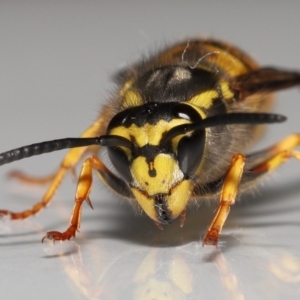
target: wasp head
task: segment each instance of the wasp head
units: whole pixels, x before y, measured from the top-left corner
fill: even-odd
[[[187,112],[190,108],[189,106],[180,104],[181,108],[187,110],[178,117],[178,104],[149,103],[140,107],[129,109],[121,115],[117,115],[112,121],[107,132],[111,135],[119,136],[128,141],[129,146],[108,147],[108,153],[111,161],[131,190],[135,198],[145,213],[156,222],[162,224],[168,224],[185,210],[192,193],[193,185],[190,175],[194,173],[198,167],[202,156],[204,141],[203,132],[187,135],[183,134],[165,143],[163,138],[170,130],[179,125],[190,124],[191,120],[188,116]],[[195,152],[195,147],[199,148]]]

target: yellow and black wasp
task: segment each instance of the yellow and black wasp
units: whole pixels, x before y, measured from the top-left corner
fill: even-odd
[[[234,203],[238,192],[245,191],[292,156],[300,161],[300,152],[292,150],[300,144],[300,134],[291,135],[269,148],[255,153],[246,154],[247,149],[259,136],[262,130],[262,124],[283,122],[287,119],[283,116],[269,113],[273,100],[272,92],[295,86],[300,84],[300,73],[260,66],[243,52],[230,44],[211,39],[194,39],[173,45],[146,59],[135,63],[115,76],[116,83],[119,87],[103,108],[97,120],[78,138],[68,138],[39,143],[4,152],[0,156],[0,165],[31,156],[68,148],[72,148],[66,155],[55,173],[43,178],[34,178],[15,171],[12,176],[24,182],[44,183],[49,182],[49,187],[42,199],[30,209],[20,212],[0,210],[1,215],[7,215],[12,219],[23,219],[35,214],[48,205],[67,172],[73,171],[81,158],[88,153],[92,154],[83,163],[78,180],[73,211],[69,227],[64,232],[52,231],[48,232],[43,239],[68,240],[74,236],[80,225],[81,205],[85,201],[92,206],[89,196],[92,185],[92,171],[95,170],[102,181],[122,197],[130,199],[160,227],[170,223],[179,216],[183,227],[188,204],[219,197],[219,207],[203,239],[203,244],[217,244],[219,236],[230,209]],[[106,151],[115,170],[110,170],[97,155],[101,149]]]

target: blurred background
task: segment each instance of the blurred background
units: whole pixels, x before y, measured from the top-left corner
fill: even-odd
[[[64,230],[68,224],[73,204],[75,185],[70,175],[66,178],[50,206],[35,217],[22,221],[11,222],[5,218],[0,221],[0,295],[2,299],[32,298],[55,299],[282,299],[299,299],[300,291],[300,164],[293,161],[286,164],[261,186],[256,195],[244,195],[232,209],[220,240],[219,247],[202,247],[201,239],[213,216],[214,206],[203,205],[198,212],[189,212],[184,229],[180,229],[178,220],[161,232],[146,216],[136,216],[129,204],[107,190],[96,177],[91,195],[94,211],[84,204],[81,230],[76,239],[66,243],[41,243],[41,239],[48,230]],[[169,43],[194,36],[212,36],[235,44],[255,58],[262,64],[300,70],[299,1],[145,1],[2,1],[0,8],[0,152],[36,142],[67,137],[76,137],[94,121],[114,87],[111,78],[115,71]],[[0,209],[20,210],[28,208],[40,199],[47,187],[29,187],[7,179],[7,172],[17,168],[34,175],[49,174],[58,167],[65,152],[63,151],[2,166],[0,170]],[[288,116],[288,121],[283,124],[270,126],[264,138],[254,149],[267,146],[294,132],[299,132],[300,88],[278,93],[278,101],[274,111]]]

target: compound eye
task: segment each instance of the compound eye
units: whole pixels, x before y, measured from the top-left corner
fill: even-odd
[[[132,178],[130,170],[130,164],[128,160],[128,158],[125,152],[125,151],[118,147],[107,147],[108,155],[113,165],[123,179],[128,183],[132,182]]]
[[[204,149],[205,143],[205,130],[200,130],[187,135],[181,138],[178,144],[177,149],[177,157],[180,168],[185,175],[193,175],[198,167],[201,161]],[[195,109],[188,105],[182,104],[176,105],[173,110],[173,114],[175,117],[188,120],[192,122],[197,122],[203,120],[199,114]]]
[[[180,168],[185,175],[193,175],[198,167],[201,161],[204,149],[205,143],[205,131],[201,130],[193,133],[191,135],[181,138],[178,144],[177,153],[177,157]]]

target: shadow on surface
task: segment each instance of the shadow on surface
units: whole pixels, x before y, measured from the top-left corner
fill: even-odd
[[[217,204],[213,203],[212,205],[202,205],[198,210],[188,211],[186,221],[184,227],[180,229],[178,220],[174,220],[173,224],[164,227],[164,231],[160,231],[150,219],[146,216],[136,217],[131,208],[127,205],[118,206],[111,203],[110,217],[106,215],[102,217],[99,215],[88,220],[91,222],[97,222],[96,218],[108,218],[111,225],[109,229],[101,230],[89,230],[84,233],[84,239],[118,239],[125,240],[131,243],[156,247],[171,247],[178,246],[193,242],[200,242],[206,230],[213,218],[215,208]],[[248,227],[299,226],[300,222],[290,220],[290,219],[275,221],[273,217],[278,217],[279,214],[283,215],[299,211],[300,215],[300,204],[293,199],[293,196],[300,194],[300,190],[299,183],[295,181],[283,186],[277,186],[273,188],[261,189],[260,194],[255,196],[249,195],[243,195],[242,200],[236,203],[232,209],[225,226],[226,230],[235,230],[238,228]],[[228,247],[234,246],[238,243],[240,243],[236,233],[233,235],[222,235],[220,240]],[[101,203],[94,210],[101,210]],[[273,219],[267,219],[271,215]]]
[[[171,247],[184,245],[193,242],[201,242],[206,230],[214,216],[214,211],[217,206],[217,202],[210,205],[203,204],[197,209],[192,209],[188,211],[186,221],[184,227],[180,228],[178,219],[174,220],[173,224],[164,227],[163,231],[159,230],[152,221],[146,216],[136,216],[132,208],[126,203],[121,204],[111,197],[108,202],[101,202],[101,200],[94,199],[93,204],[95,209],[86,216],[87,207],[84,204],[83,220],[83,224],[88,224],[88,229],[82,229],[76,238],[78,243],[84,243],[90,239],[113,239],[124,240],[130,243],[154,247]],[[278,226],[299,226],[300,222],[284,219],[278,220],[278,215],[284,215],[299,211],[300,215],[300,201],[295,201],[294,196],[300,194],[300,187],[298,181],[295,181],[283,186],[270,187],[260,190],[259,195],[243,195],[242,200],[236,203],[232,208],[228,219],[225,225],[225,229],[237,231],[240,228],[254,228]],[[1,243],[0,246],[8,246],[39,243],[43,234],[44,228],[38,228],[40,230],[21,233],[15,233],[1,234],[0,237],[1,242],[5,239],[5,243]],[[224,243],[228,249],[240,243],[239,238],[235,231],[234,235],[222,234],[220,240],[220,244]],[[50,226],[48,222],[46,231],[50,230],[65,230],[68,224],[57,216],[58,220]],[[25,239],[21,241],[22,237],[31,236],[37,236],[32,240]],[[274,218],[270,219],[269,216],[277,217],[274,222]],[[13,237],[13,241],[8,239]],[[103,223],[108,225],[101,226]],[[42,222],[38,222],[43,226]]]

